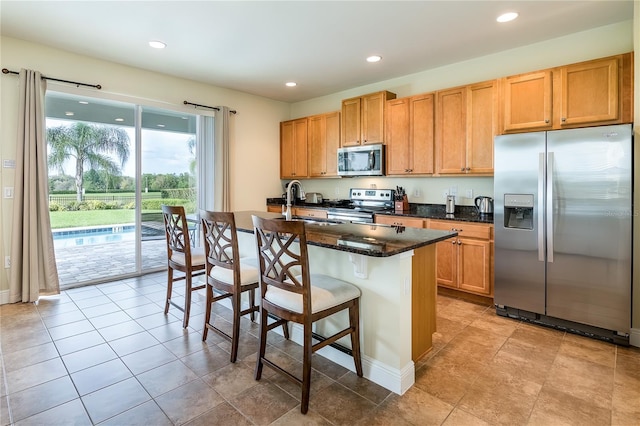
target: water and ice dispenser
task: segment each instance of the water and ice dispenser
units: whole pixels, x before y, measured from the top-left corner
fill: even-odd
[[[533,212],[534,198],[533,194],[505,194],[504,199],[504,227],[507,228],[525,229],[532,230],[533,228]]]

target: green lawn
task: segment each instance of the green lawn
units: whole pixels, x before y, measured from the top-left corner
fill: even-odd
[[[79,227],[130,223],[134,223],[135,219],[135,210],[129,209],[118,209],[116,210],[97,210],[75,211],[56,211],[50,212],[51,223],[52,229]],[[143,221],[148,220],[153,220],[162,221],[162,216],[160,211],[155,211],[143,210]]]

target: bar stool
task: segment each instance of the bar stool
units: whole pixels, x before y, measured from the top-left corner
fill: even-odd
[[[257,245],[260,276],[260,326],[259,349],[255,373],[255,379],[260,381],[263,365],[267,365],[299,385],[302,391],[301,410],[302,414],[307,414],[310,396],[311,360],[313,352],[350,334],[352,350],[356,372],[359,377],[363,375],[361,362],[359,332],[359,301],[361,293],[357,287],[350,283],[322,274],[310,274],[304,222],[261,218],[254,215],[252,217]],[[267,332],[285,321],[290,321],[303,325],[303,357],[302,380],[265,357]],[[346,309],[349,311],[349,326],[316,344],[312,344],[312,326],[314,322]],[[269,313],[281,319],[268,325],[266,320]]]
[[[162,205],[162,210],[165,228],[167,247],[168,270],[167,293],[164,313],[167,314],[171,305],[183,312],[183,328],[188,327],[190,313],[192,292],[204,288],[205,284],[193,285],[193,278],[205,274],[205,256],[204,249],[190,246],[189,227],[183,206],[172,206]],[[185,279],[184,307],[172,301],[173,282]],[[182,272],[183,276],[174,277],[174,270]]]
[[[240,317],[250,313],[251,322],[255,321],[255,312],[259,312],[259,307],[255,303],[255,291],[258,287],[259,272],[255,258],[240,258],[237,239],[237,233],[234,214],[230,212],[222,212],[200,211],[204,240],[204,248],[206,256],[206,312],[202,340],[206,341],[209,328],[231,342],[230,362],[235,362],[237,357],[240,329]],[[212,304],[227,298],[231,300],[233,315],[231,336],[210,323]],[[241,297],[243,292],[248,294],[249,306],[243,310]],[[219,294],[214,298],[214,291]]]

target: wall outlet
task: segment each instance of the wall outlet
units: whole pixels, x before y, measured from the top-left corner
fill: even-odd
[[[449,189],[449,194],[452,195],[457,196],[458,187],[456,186],[451,186]]]
[[[471,189],[467,189],[466,192],[466,198],[472,199],[473,197],[473,190]]]
[[[5,256],[4,265],[5,269],[7,269],[11,267],[11,260],[10,256]]]
[[[418,198],[419,198],[423,195],[422,194],[420,189],[414,189],[413,196],[413,197]]]
[[[14,192],[14,188],[12,187],[4,187],[4,198],[9,199],[13,198]]]

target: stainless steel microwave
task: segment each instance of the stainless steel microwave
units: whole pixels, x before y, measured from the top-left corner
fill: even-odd
[[[373,144],[369,145],[339,148],[337,152],[338,160],[338,176],[379,176],[384,175],[385,167],[384,163],[385,159],[384,144]]]

